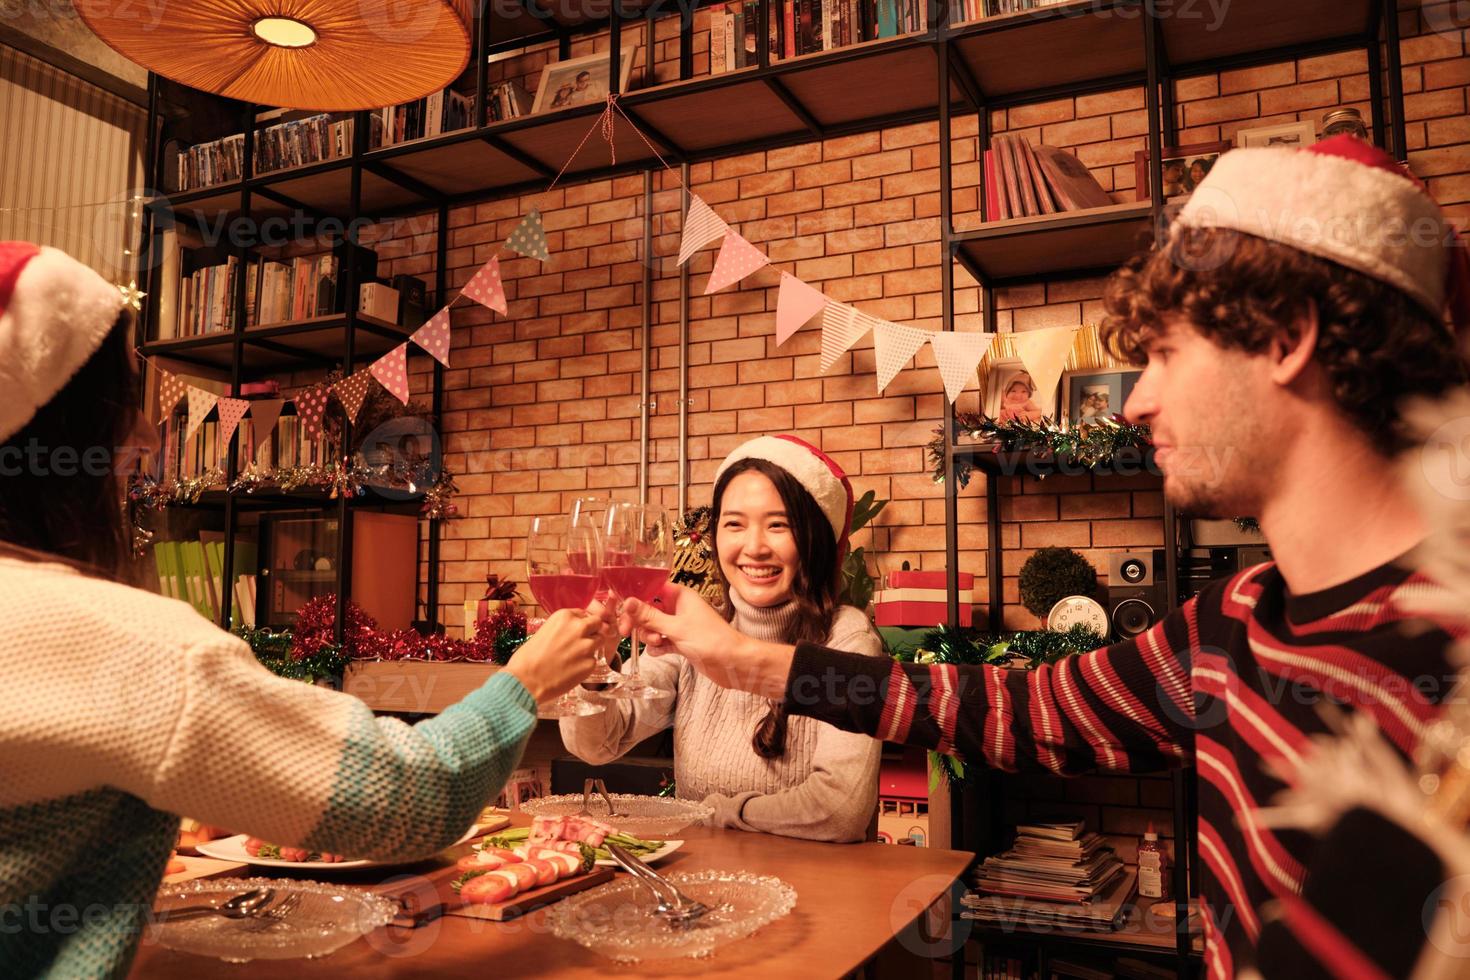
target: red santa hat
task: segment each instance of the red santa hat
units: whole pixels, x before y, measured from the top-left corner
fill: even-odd
[[[780,468],[792,476],[812,497],[831,525],[839,555],[845,554],[854,505],[853,490],[847,477],[839,465],[823,452],[798,437],[784,434],[758,437],[739,446],[728,455],[716,472],[716,481],[736,462],[746,459],[761,459]]]
[[[8,440],[31,421],[38,409],[49,402],[99,348],[125,304],[120,290],[92,270],[59,250],[24,242],[0,242],[0,393],[0,441]]]
[[[1454,230],[1423,186],[1386,152],[1351,136],[1338,136],[1304,149],[1265,148],[1233,150],[1221,156],[1180,212],[1175,227],[1231,229],[1280,243],[1344,266],[1400,289],[1436,317],[1450,316],[1458,330],[1470,326],[1470,259]]]

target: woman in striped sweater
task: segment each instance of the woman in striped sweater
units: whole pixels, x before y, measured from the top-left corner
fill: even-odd
[[[1150,424],[1168,499],[1192,516],[1256,515],[1276,559],[1213,584],[1137,639],[1021,673],[990,667],[885,663],[805,645],[762,644],[730,633],[689,594],[679,594],[672,617],[635,602],[625,609],[622,626],[652,630],[714,681],[784,699],[789,711],[854,731],[964,756],[1003,769],[1142,771],[1193,762],[1199,786],[1198,831],[1206,965],[1211,978],[1256,970],[1269,976],[1407,976],[1423,938],[1417,905],[1405,911],[1383,881],[1357,879],[1355,926],[1301,900],[1319,845],[1307,831],[1268,826],[1254,815],[1286,786],[1278,774],[1302,762],[1312,737],[1329,733],[1317,704],[1337,701],[1367,718],[1399,753],[1412,754],[1438,715],[1455,677],[1446,647],[1469,632],[1461,600],[1408,564],[1427,529],[1408,490],[1392,475],[1393,455],[1409,447],[1399,405],[1410,396],[1436,397],[1466,380],[1465,364],[1444,316],[1470,326],[1470,273],[1438,207],[1386,154],[1344,136],[1305,150],[1243,150],[1224,155],[1183,210],[1165,248],[1132,262],[1109,283],[1106,333],[1116,348],[1146,366],[1125,409],[1131,421]],[[1438,492],[1464,498],[1463,477],[1443,480]],[[1262,945],[1263,934],[1290,929],[1294,943]],[[1442,448],[1463,465],[1463,445],[1444,441]]]
[[[357,698],[274,676],[261,667],[241,640],[212,626],[186,604],[130,588],[118,581],[127,550],[112,448],[147,444],[138,416],[131,324],[116,288],[59,251],[0,242],[0,517],[0,665],[6,692],[0,718],[0,962],[5,976],[112,977],[126,975],[183,814],[284,844],[369,858],[413,858],[433,853],[458,839],[498,791],[519,758],[535,720],[535,701],[558,694],[586,675],[602,636],[601,622],[585,614],[558,613],[516,654],[508,668],[440,716],[414,726],[375,717]]]

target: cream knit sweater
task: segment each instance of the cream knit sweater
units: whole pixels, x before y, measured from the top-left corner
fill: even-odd
[[[275,676],[262,668],[242,641],[215,628],[184,603],[83,575],[65,566],[0,556],[0,667],[5,689],[0,712],[0,974],[7,976],[105,977],[125,975],[177,832],[180,814],[280,843],[368,858],[410,858],[433,853],[459,838],[508,777],[535,723],[535,703],[517,679],[502,672],[442,715],[414,726],[375,717],[357,698]]]
[[[641,672],[649,683],[674,692],[674,698],[657,701],[609,700],[606,713],[560,721],[563,740],[570,752],[592,765],[614,761],[639,742],[672,724],[674,729],[676,789],[679,797],[700,800],[715,808],[712,825],[824,841],[862,841],[875,813],[881,743],[867,736],[843,732],[825,723],[790,716],[785,755],[768,761],[755,753],[750,740],[772,702],[751,694],[719,687],[677,655],[640,657]],[[845,605],[838,610],[826,646],[876,657],[882,653],[881,640],[863,612]],[[794,602],[768,609],[751,607],[732,592],[734,624],[741,632],[758,639],[780,641],[796,612]]]

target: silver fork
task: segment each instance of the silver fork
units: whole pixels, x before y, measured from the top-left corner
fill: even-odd
[[[574,815],[579,816],[593,816],[589,807],[589,803],[594,792],[599,793],[607,807],[609,819],[625,815],[618,813],[602,779],[594,778],[587,778],[584,782],[584,788],[581,807]]]
[[[667,919],[674,928],[686,927],[710,911],[708,906],[685,895],[672,883],[622,847],[610,841],[603,843],[617,863],[645,884],[654,894],[658,902],[657,913]]]
[[[264,931],[270,929],[278,922],[288,917],[298,908],[302,901],[302,893],[295,892],[290,894],[279,903],[273,907],[254,913],[252,917],[257,920],[258,926],[250,931]]]

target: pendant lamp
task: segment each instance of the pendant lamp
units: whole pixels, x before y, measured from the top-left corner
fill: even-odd
[[[470,57],[471,0],[153,0],[141,3],[122,0],[74,0],[82,19],[103,41],[134,62],[165,77],[202,90],[260,105],[330,111],[372,109],[410,101],[445,88],[463,71]]]

